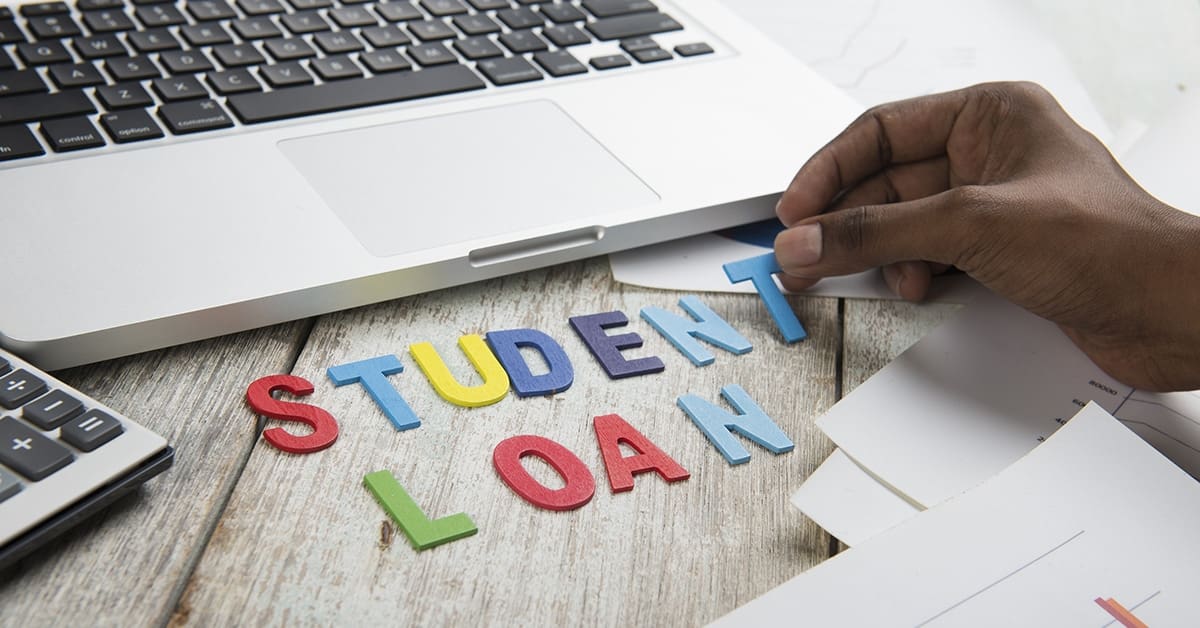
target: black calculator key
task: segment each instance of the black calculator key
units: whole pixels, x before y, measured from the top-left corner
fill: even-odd
[[[119,10],[100,10],[84,12],[83,17],[85,25],[94,33],[103,33],[133,30],[135,26],[127,14]]]
[[[25,70],[16,70],[0,71],[0,96],[7,96],[30,93],[47,92],[48,88],[35,69],[27,69]]]
[[[535,62],[551,75],[555,77],[586,73],[588,69],[572,55],[563,49],[536,53],[533,55]]]
[[[191,14],[196,21],[207,21],[236,18],[237,12],[225,2],[221,0],[190,0],[185,6],[187,12]]]
[[[135,9],[135,16],[148,28],[172,26],[186,23],[186,20],[182,13],[172,5],[168,4],[155,4],[139,6]]]
[[[65,447],[10,417],[0,418],[0,462],[32,481],[40,481],[73,461],[74,455]]]
[[[16,48],[18,54],[27,65],[38,65],[71,62],[73,60],[62,44],[56,41],[18,44]]]
[[[329,81],[361,77],[363,73],[360,67],[355,64],[348,56],[339,55],[319,59],[315,59],[310,62],[310,67],[324,80]]]
[[[671,31],[682,30],[683,26],[666,14],[655,12],[651,13],[638,13],[600,19],[587,24],[586,27],[597,39],[606,40],[622,39]]]
[[[61,439],[71,445],[84,452],[92,451],[123,433],[123,428],[119,421],[99,409],[93,409],[64,426],[61,431]]]
[[[95,108],[90,99],[81,91],[70,90],[51,94],[29,94],[0,98],[0,126],[11,123],[26,122],[76,115],[95,113]]]
[[[558,25],[542,29],[542,34],[557,46],[562,47],[585,44],[590,42],[591,38],[579,28],[573,25]]]
[[[688,57],[709,54],[714,52],[713,48],[708,44],[701,42],[676,45],[674,49],[677,54],[683,57]]]
[[[215,24],[201,23],[202,24],[187,25],[180,28],[180,33],[188,43],[194,46],[206,46],[232,43],[233,39],[225,29],[219,24]]]
[[[49,72],[52,79],[59,87],[64,88],[96,86],[107,82],[94,65],[87,63],[81,64],[67,64],[51,66]]]
[[[197,79],[191,76],[182,76],[154,79],[151,83],[153,90],[165,101],[175,101],[199,99],[210,97],[207,92]]]
[[[118,81],[130,81],[161,77],[161,72],[149,57],[138,56],[136,57],[128,57],[110,58],[105,61],[105,66],[109,73]]]
[[[467,9],[460,0],[420,0],[419,4],[432,15],[440,17],[450,15],[466,13]]]
[[[566,3],[547,3],[538,8],[539,12],[556,24],[561,24],[579,21],[586,19],[584,13],[574,6]]]
[[[0,44],[4,44],[16,42],[26,42],[27,40],[25,36],[15,22],[8,20],[0,20]]]
[[[73,40],[72,44],[75,50],[84,58],[90,60],[118,56],[128,55],[127,51],[116,36],[111,34],[104,34],[88,37],[78,37]]]
[[[70,9],[65,2],[43,2],[39,3],[26,4],[20,7],[20,12],[23,17],[30,17],[63,14],[69,13]]]
[[[522,57],[510,57],[498,59],[486,60],[479,62],[478,67],[485,75],[490,80],[497,85],[503,85],[540,80],[544,76],[538,70]]]
[[[159,59],[171,74],[187,74],[207,71],[213,69],[212,63],[201,50],[172,50],[160,52]]]
[[[0,127],[0,162],[15,159],[42,155],[46,153],[30,130],[25,125],[9,125]],[[11,369],[5,360],[4,364],[0,364],[0,375]]]
[[[361,35],[375,48],[386,48],[405,45],[411,42],[410,38],[398,27],[393,25],[364,28],[361,31]]]
[[[640,63],[652,63],[667,60],[672,58],[672,54],[668,51],[658,47],[635,50],[632,54]]]
[[[605,70],[629,66],[633,64],[628,58],[623,55],[617,54],[594,57],[588,62],[595,68],[599,70]]]
[[[12,410],[35,398],[43,393],[47,387],[44,381],[24,369],[18,369],[6,375],[0,382],[0,406]]]
[[[0,502],[4,501],[20,492],[23,486],[15,476],[0,468]]]
[[[317,11],[307,11],[289,14],[281,17],[281,23],[292,33],[298,35],[326,31],[331,29],[329,24]]]
[[[473,61],[492,57],[503,56],[503,51],[494,43],[488,37],[481,36],[457,40],[453,44],[454,48],[462,55],[466,58]]]
[[[286,62],[277,64],[262,66],[258,69],[260,76],[274,88],[313,84],[314,78],[297,62]]]
[[[170,31],[163,28],[131,32],[128,36],[129,41],[139,52],[146,53],[177,49],[181,48],[181,44]]]
[[[27,22],[27,26],[37,39],[53,39],[83,34],[78,25],[68,15],[51,15],[40,17],[30,18]]]
[[[144,109],[131,109],[127,111],[105,114],[100,117],[101,124],[116,143],[125,143],[160,138],[164,136],[163,131]]]
[[[106,144],[105,140],[88,118],[84,117],[69,118],[50,120],[41,123],[40,129],[43,136],[55,152],[66,152],[83,149],[100,147]]]
[[[497,23],[485,14],[475,14],[471,15],[460,15],[453,18],[452,21],[455,26],[464,33],[469,36],[484,35],[500,32],[501,28]]]
[[[209,83],[218,94],[223,95],[253,91],[259,91],[263,88],[247,69],[240,68],[212,73],[208,73],[206,77]]]
[[[219,103],[209,99],[188,101],[165,104],[159,107],[159,115],[172,133],[179,135],[229,127],[233,126],[233,122]]]
[[[212,51],[220,63],[226,67],[237,67],[260,64],[265,62],[263,55],[251,44],[234,44],[213,47]]]
[[[101,104],[109,110],[117,110],[126,108],[145,107],[152,105],[154,101],[139,82],[128,82],[110,86],[101,86],[96,89],[96,95]]]
[[[0,375],[3,375],[11,370],[11,366],[10,362],[6,359],[0,355]],[[0,127],[0,131],[4,131],[2,127]]]
[[[407,0],[394,0],[389,2],[383,2],[375,6],[376,12],[386,20],[392,22],[415,20],[424,19],[424,14]]]
[[[56,389],[38,399],[25,405],[22,409],[22,416],[42,430],[48,431],[59,428],[63,424],[83,412],[84,408],[82,402],[64,391]]]
[[[531,30],[506,32],[499,36],[499,40],[510,50],[516,54],[546,50],[550,46]]]
[[[657,11],[656,5],[648,0],[583,0],[583,7],[597,17],[601,18],[631,13]]]
[[[377,50],[365,53],[359,55],[359,60],[372,72],[378,74],[389,72],[408,70],[412,67],[411,63],[398,51],[394,50]]]

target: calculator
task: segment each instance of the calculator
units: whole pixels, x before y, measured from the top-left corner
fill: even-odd
[[[16,561],[172,465],[174,452],[164,438],[8,352],[0,349],[0,572],[13,565]]]

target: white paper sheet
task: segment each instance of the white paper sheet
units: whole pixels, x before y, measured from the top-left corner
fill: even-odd
[[[922,509],[908,501],[865,471],[840,449],[836,449],[805,481],[791,497],[791,503],[819,525],[846,545],[855,546],[883,531],[919,513]]]
[[[1099,408],[1091,403],[1043,445],[983,485],[951,501],[920,514],[789,581],[716,622],[720,626],[774,624],[828,626],[1113,626],[1117,616],[1095,600],[1114,600],[1134,618],[1152,626],[1195,626],[1200,615],[1194,596],[1200,582],[1200,540],[1195,527],[1200,518],[1200,485]]]

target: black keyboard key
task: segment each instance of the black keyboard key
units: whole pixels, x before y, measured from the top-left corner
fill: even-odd
[[[352,79],[335,84],[307,86],[260,93],[229,96],[228,103],[238,117],[248,123],[262,122],[421,98],[485,88],[484,82],[468,68],[459,64],[430,68],[415,72],[390,73],[368,78]]]
[[[407,34],[398,27],[393,25],[370,27],[361,30],[361,35],[375,48],[389,48],[409,44],[411,41]]]
[[[12,410],[41,395],[47,387],[44,381],[24,369],[19,369],[6,375],[0,382],[0,406]]]
[[[531,28],[537,26],[541,26],[545,23],[542,17],[529,8],[520,8],[497,11],[496,15],[505,25],[514,30]]]
[[[187,50],[179,51],[174,50],[161,52],[159,58],[170,74],[188,74],[206,71],[213,69],[212,63],[201,50]]]
[[[419,3],[423,8],[431,14],[438,17],[467,13],[467,9],[460,0],[420,0]]]
[[[207,81],[218,94],[223,95],[253,91],[259,91],[263,88],[247,69],[233,69],[219,72],[211,72],[206,75]]]
[[[48,41],[44,42],[18,44],[16,48],[18,55],[27,65],[39,65],[70,62],[73,60],[69,52],[57,41]]]
[[[501,34],[499,39],[508,49],[517,54],[547,50],[549,47],[547,43],[531,30],[515,31]]]
[[[6,70],[15,69],[16,65],[8,54],[2,49],[0,49],[0,70]]]
[[[77,0],[76,7],[79,11],[87,11],[120,8],[124,6],[124,0]]]
[[[83,20],[88,29],[95,33],[106,33],[133,30],[135,25],[128,15],[121,10],[108,10],[88,11],[83,14]]]
[[[126,143],[160,138],[165,135],[161,129],[144,109],[131,109],[131,110],[105,114],[100,117],[101,124],[116,143]]]
[[[29,94],[0,98],[0,126],[13,123],[20,123],[76,115],[95,113],[95,108],[92,102],[82,91],[71,90],[50,94]]]
[[[671,31],[682,30],[683,26],[666,14],[655,13],[639,13],[601,19],[587,24],[586,28],[597,38],[605,41],[635,37]]]
[[[105,84],[106,80],[95,66],[89,63],[67,64],[51,66],[49,70],[49,74],[54,82],[61,88],[68,88],[87,87]]]
[[[4,6],[0,6],[0,20],[11,20],[15,17],[10,7]]]
[[[533,57],[536,63],[552,76],[557,77],[584,73],[588,72],[587,68],[565,49],[535,53]]]
[[[364,7],[351,6],[333,9],[328,12],[329,17],[336,23],[343,28],[349,28],[361,26],[373,26],[378,25],[378,19]]]
[[[298,11],[304,11],[330,7],[332,6],[332,0],[289,0],[289,2],[294,9]]]
[[[453,44],[454,48],[463,56],[468,59],[473,61],[492,57],[503,56],[503,51],[487,37],[480,36],[457,40]]]
[[[0,468],[0,503],[17,494],[22,490],[23,486],[15,476]]]
[[[185,9],[196,21],[208,21],[228,19],[232,19],[237,17],[237,12],[225,2],[221,0],[191,0],[185,5]]]
[[[362,77],[363,73],[361,68],[354,63],[348,56],[341,55],[311,60],[310,66],[324,81],[331,81]]]
[[[233,39],[229,34],[220,24],[212,23],[203,23],[192,25],[187,25],[180,28],[180,33],[188,43],[195,47],[216,45],[232,43]]]
[[[5,374],[12,370],[10,362],[2,356],[0,356],[0,375]],[[4,131],[2,127],[0,127],[0,131]]]
[[[483,35],[500,32],[501,30],[500,26],[486,14],[474,14],[472,15],[460,15],[452,18],[453,24],[464,33],[469,36]]]
[[[282,32],[278,29],[270,19],[262,17],[257,17],[233,21],[231,24],[234,30],[241,38],[251,40],[258,39],[262,39],[282,36]]]
[[[119,82],[130,81],[161,77],[162,73],[149,57],[139,56],[123,57],[107,59],[104,64],[110,75]]]
[[[259,16],[285,12],[285,8],[276,0],[236,0],[236,4],[246,15],[253,16]]]
[[[210,99],[171,103],[160,106],[158,110],[159,115],[173,134],[180,135],[229,127],[233,126],[233,121],[218,103]]]
[[[590,65],[599,70],[605,70],[629,66],[633,64],[628,58],[623,55],[617,54],[594,57],[589,61]]]
[[[8,20],[0,20],[0,44],[4,44],[16,42],[26,42],[27,40],[25,36],[15,22]]]
[[[22,158],[43,155],[45,152],[34,136],[26,126],[18,124],[11,125],[0,125],[0,162]],[[0,374],[7,372],[10,368],[5,360],[4,364],[0,366]]]
[[[96,95],[101,104],[106,108],[112,110],[149,106],[153,104],[153,100],[139,82],[129,82],[110,86],[101,86],[96,89]]]
[[[195,77],[189,76],[174,77],[154,79],[151,83],[152,88],[163,101],[178,101],[208,98],[208,93]]]
[[[509,8],[510,4],[507,0],[467,0],[477,11],[484,11],[496,9],[504,9]]]
[[[301,65],[295,62],[287,62],[271,65],[266,65],[258,68],[259,75],[270,85],[274,88],[278,88],[312,84],[315,80]]]
[[[418,63],[423,66],[432,66],[458,63],[457,57],[446,48],[444,44],[436,43],[432,44],[415,45],[407,48],[409,55]]]
[[[66,152],[83,149],[100,147],[106,144],[104,139],[88,118],[84,117],[77,117],[44,121],[40,124],[40,132],[54,152]]]
[[[701,42],[694,43],[682,44],[675,46],[674,51],[682,57],[688,57],[714,53],[713,48],[708,44]]]
[[[40,3],[26,4],[20,7],[20,14],[26,18],[41,16],[64,14],[70,13],[70,9],[65,2],[42,2]]]
[[[414,20],[419,20],[424,18],[424,14],[418,9],[406,0],[394,0],[389,2],[383,2],[376,5],[375,10],[381,17],[390,22],[394,22]]]
[[[648,0],[584,0],[582,6],[596,17],[601,18],[640,12],[652,12],[657,11],[657,6]]]
[[[48,88],[35,69],[28,69],[24,70],[18,70],[0,71],[0,97],[30,93],[47,92]]]
[[[212,49],[214,55],[221,64],[226,67],[237,67],[260,64],[266,61],[265,57],[251,44],[235,44],[231,45],[217,46]]]
[[[351,32],[347,31],[331,32],[319,33],[313,36],[313,41],[327,54],[337,54],[361,50],[365,49],[365,45]]]
[[[565,3],[548,3],[537,8],[541,14],[556,24],[562,24],[586,20],[585,14],[573,5]]]
[[[539,80],[543,79],[543,74],[522,57],[507,57],[509,58],[494,59],[482,61],[477,66],[482,73],[490,80],[497,85],[506,85]]]
[[[73,454],[66,448],[13,418],[5,417],[0,419],[0,462],[32,481],[38,481],[43,479],[72,462],[74,458]]]
[[[68,15],[51,15],[40,17],[30,18],[27,22],[27,26],[37,39],[53,39],[76,36],[82,34],[80,27]]]
[[[89,60],[105,58],[115,56],[123,56],[129,53],[115,35],[109,34],[103,34],[89,37],[77,37],[72,42],[72,46],[81,57]]]
[[[668,60],[672,58],[672,53],[661,48],[655,47],[636,50],[631,55],[641,63],[653,63]]]
[[[47,431],[56,429],[71,419],[83,412],[84,407],[81,401],[61,390],[54,390],[46,395],[24,406],[22,410],[22,416],[42,430]]]
[[[306,11],[286,15],[281,17],[281,23],[292,33],[298,35],[326,31],[331,29],[330,25],[321,16],[317,11]]]
[[[103,411],[93,409],[63,427],[61,433],[61,439],[80,450],[86,452],[92,451],[115,438],[123,432],[123,428],[117,420]]]
[[[271,56],[278,61],[286,61],[317,56],[317,52],[304,40],[300,38],[275,38],[266,41],[264,47]],[[352,37],[352,35],[338,33],[339,37]],[[321,33],[325,35],[330,33]]]
[[[132,32],[128,34],[128,40],[138,52],[145,53],[167,50],[180,49],[181,45],[171,32],[163,28]]]
[[[411,64],[399,51],[393,50],[377,50],[365,53],[359,55],[359,60],[372,72],[378,74],[389,72],[408,70],[412,68]]]
[[[168,4],[156,4],[140,6],[135,9],[135,16],[148,28],[172,26],[186,23],[186,20],[182,13],[172,5]]]
[[[411,22],[407,24],[408,31],[422,41],[428,42],[454,38],[457,37],[456,32],[444,22],[437,20],[425,20],[421,21]]]
[[[544,28],[542,34],[557,46],[562,47],[585,44],[591,42],[591,38],[579,28],[573,25],[557,25]]]
[[[651,37],[635,37],[622,40],[620,44],[621,49],[627,53],[631,54],[639,50],[655,48],[660,48],[659,44]]]

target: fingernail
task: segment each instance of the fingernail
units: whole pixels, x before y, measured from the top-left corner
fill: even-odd
[[[776,215],[778,215],[780,206],[782,202],[782,198],[780,198],[777,202],[774,209]]]
[[[884,280],[894,294],[901,297],[901,290],[904,280],[904,275],[899,269],[894,266],[884,266],[882,269]]]
[[[779,262],[785,269],[812,265],[820,261],[822,253],[822,239],[820,223],[813,223],[791,228],[782,232],[776,239],[776,256]]]

